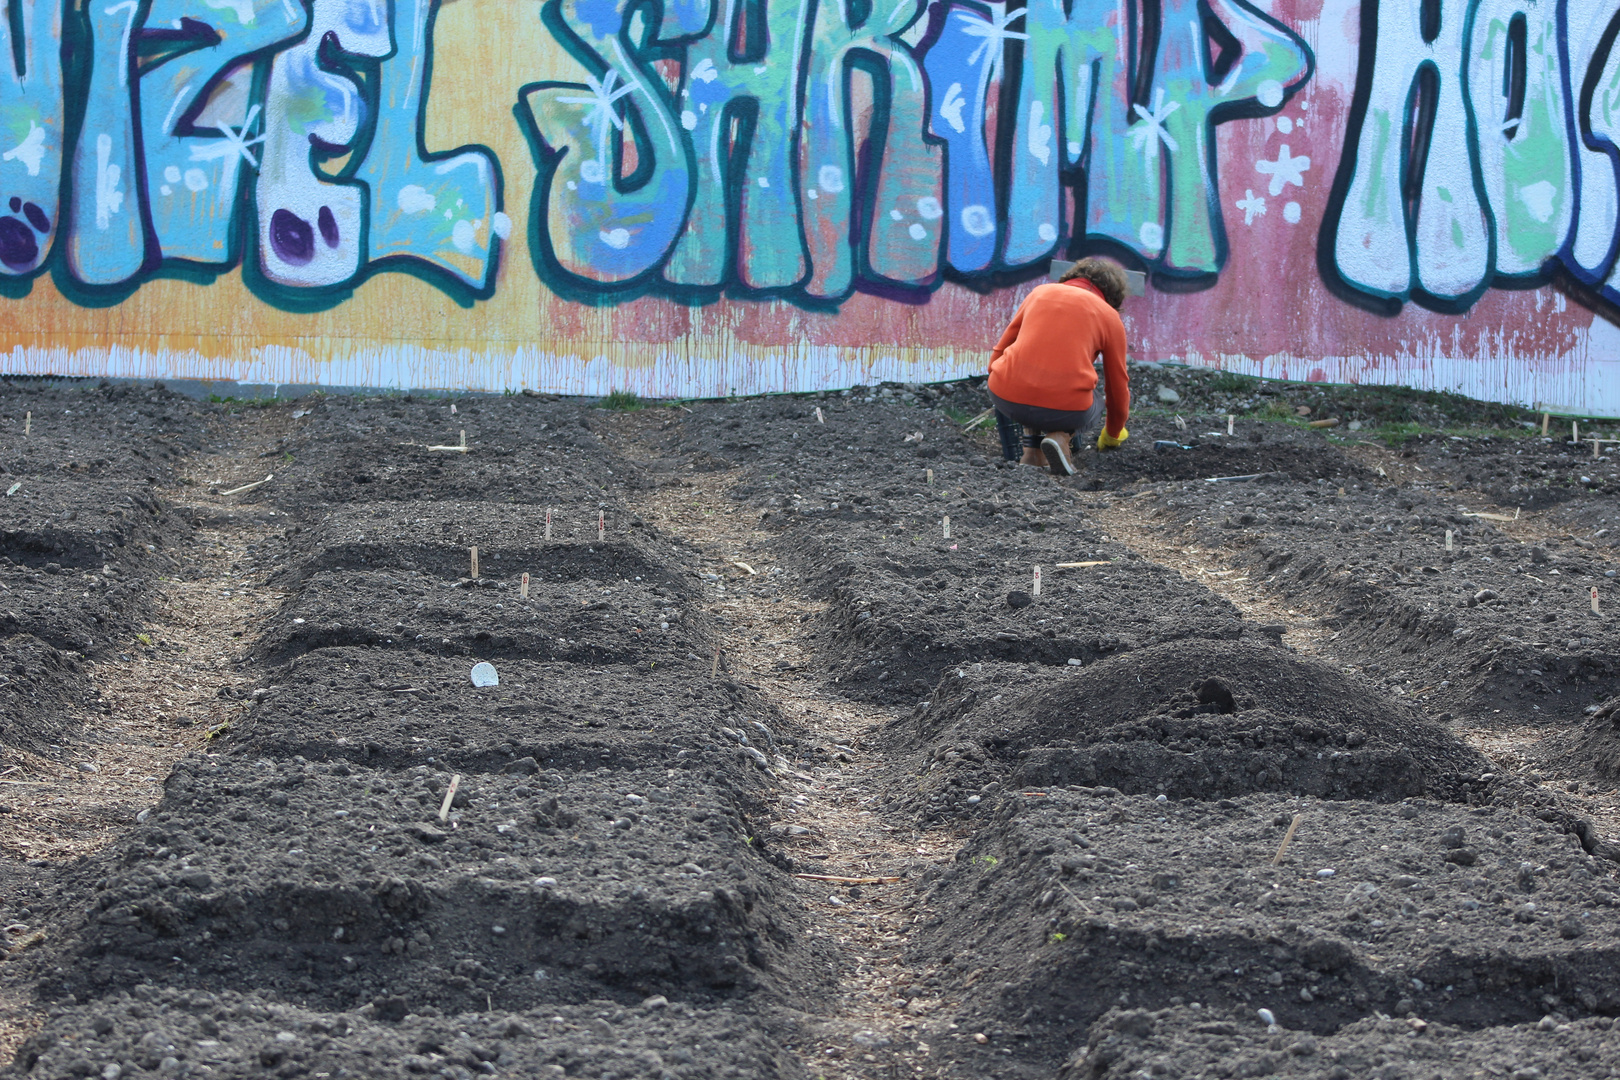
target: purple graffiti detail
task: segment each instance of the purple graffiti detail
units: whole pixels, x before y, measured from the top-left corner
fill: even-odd
[[[38,244],[33,232],[28,225],[15,217],[0,217],[0,263],[13,269],[24,269],[32,266],[39,253]]]
[[[41,233],[48,233],[51,226],[50,220],[42,208],[32,202],[24,202],[21,209],[29,222]]]
[[[317,226],[323,240],[329,248],[336,248],[340,242],[340,234],[337,222],[329,206],[324,205],[320,208],[317,218]]]
[[[314,255],[314,233],[309,223],[287,209],[278,209],[272,215],[270,233],[272,244],[278,256],[289,264],[301,266],[310,262]]]
[[[14,196],[10,198],[9,203],[10,210],[14,213],[21,211],[22,200],[18,197]]]

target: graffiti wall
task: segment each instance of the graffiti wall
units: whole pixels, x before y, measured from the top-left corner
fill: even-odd
[[[0,46],[0,371],[348,385],[709,395],[946,378],[980,370],[1004,322],[1053,259],[1101,251],[1149,274],[1148,294],[1127,304],[1132,355],[1297,379],[1400,383],[1620,415],[1620,0],[339,0],[9,0]]]

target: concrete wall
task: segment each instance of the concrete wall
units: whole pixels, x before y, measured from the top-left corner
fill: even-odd
[[[63,0],[13,0],[0,73],[0,371],[237,380],[244,382],[709,395],[946,378],[981,369],[1003,322],[1053,258],[1104,250],[1151,274],[1147,294],[1126,306],[1133,355],[1296,379],[1396,383],[1620,415],[1620,332],[1611,321],[1620,201],[1620,59],[1609,32],[1620,8],[1583,0],[1269,0],[1030,0],[1023,6],[955,0],[159,0],[64,5]]]

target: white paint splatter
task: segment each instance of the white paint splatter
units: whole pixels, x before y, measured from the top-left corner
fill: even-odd
[[[1164,237],[1162,225],[1157,222],[1149,222],[1142,223],[1139,230],[1139,238],[1144,250],[1151,252],[1156,252],[1162,248]]]
[[[628,246],[631,238],[629,231],[621,226],[610,230],[604,230],[599,233],[599,237],[604,244],[617,250],[622,250]]]
[[[1546,179],[1526,185],[1518,190],[1519,197],[1531,214],[1538,222],[1545,223],[1549,221],[1555,212],[1555,201],[1558,194],[1558,188]]]
[[[1244,213],[1244,225],[1252,225],[1256,216],[1262,216],[1267,212],[1266,199],[1262,197],[1257,197],[1251,189],[1246,189],[1245,198],[1236,201],[1236,207]]]
[[[927,231],[922,224],[914,223],[908,228],[908,233],[913,240],[921,241],[927,237]]]
[[[1050,243],[1056,240],[1057,234],[1056,228],[1050,223],[1041,223],[1037,229],[1037,235],[1043,242]]]
[[[961,212],[960,216],[963,228],[970,235],[976,237],[983,237],[993,234],[996,228],[993,216],[985,206],[976,204],[965,207]]]
[[[1285,115],[1279,115],[1276,119],[1277,130],[1283,134],[1289,134],[1293,131],[1294,124],[1291,118]]]
[[[1269,79],[1262,82],[1257,88],[1256,97],[1260,104],[1268,108],[1274,108],[1282,103],[1284,90],[1282,84],[1275,80]]]
[[[412,214],[430,211],[436,207],[435,196],[419,185],[411,184],[399,188],[396,200],[398,208],[403,213]]]
[[[503,240],[509,238],[512,228],[511,218],[504,212],[498,211],[493,215],[492,224],[492,230],[496,236]]]
[[[17,146],[0,156],[7,161],[15,160],[22,163],[30,176],[38,176],[44,152],[46,130],[38,125],[30,118],[28,133]]]
[[[697,124],[697,115],[688,109],[681,112],[681,123],[684,129],[689,131],[694,130]]]
[[[110,135],[103,133],[98,135],[96,140],[98,164],[95,193],[96,209],[96,222],[98,229],[105,230],[111,226],[111,214],[120,213],[125,195],[118,190],[121,173],[120,166],[111,162],[112,142]]]
[[[817,176],[818,184],[821,189],[834,194],[842,192],[845,186],[843,172],[839,166],[828,164],[820,167]]]
[[[937,220],[943,216],[943,210],[938,199],[932,196],[925,196],[917,199],[916,206],[918,214],[926,221]]]
[[[462,219],[455,222],[452,232],[452,241],[457,250],[465,254],[472,255],[476,246],[476,229],[473,222],[466,219]]]
[[[1283,208],[1283,216],[1286,221],[1291,224],[1296,224],[1300,221],[1302,213],[1302,209],[1299,203],[1294,201],[1288,201]]]
[[[959,134],[964,133],[966,129],[962,114],[966,102],[962,92],[962,84],[954,81],[947,89],[938,111],[940,116]]]
[[[1028,125],[1027,146],[1029,153],[1044,166],[1050,164],[1052,128],[1049,124],[1043,123],[1044,103],[1037,99],[1030,103]]]
[[[184,183],[187,189],[194,193],[199,193],[207,189],[209,182],[207,174],[198,168],[190,168],[184,174]]]

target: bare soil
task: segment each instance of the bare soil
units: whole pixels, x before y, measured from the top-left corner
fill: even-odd
[[[318,397],[260,408],[197,404],[152,388],[0,386],[0,511],[0,949],[0,1052],[23,1077],[399,1075],[649,1077],[1602,1077],[1620,1070],[1620,843],[1613,700],[1620,696],[1608,466],[1490,406],[1346,388],[1270,387],[1144,368],[1138,389],[1177,388],[1182,400],[1133,417],[1133,440],[1068,481],[998,461],[975,385],[900,388],[624,410],[540,398]],[[494,665],[499,685],[475,685],[476,664]]]

